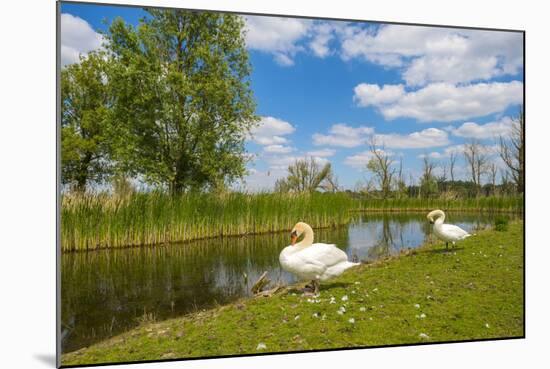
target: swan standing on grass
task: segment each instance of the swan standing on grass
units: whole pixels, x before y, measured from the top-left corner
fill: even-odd
[[[361,264],[349,262],[346,253],[332,244],[317,243],[313,244],[314,237],[312,228],[307,223],[299,222],[294,227],[291,232],[291,245],[284,248],[280,254],[279,259],[281,265],[284,270],[294,274],[303,281],[311,280],[313,288],[313,294],[318,294],[320,282],[342,274],[346,269]],[[304,236],[301,242],[296,243],[296,240],[302,235]]]
[[[444,212],[441,210],[435,210],[429,213],[427,217],[431,224],[433,224],[433,229],[436,236],[440,239],[446,242],[446,248],[448,248],[448,243],[451,242],[454,248],[456,242],[464,239],[472,235],[461,228],[455,225],[449,224],[444,224],[445,216]]]

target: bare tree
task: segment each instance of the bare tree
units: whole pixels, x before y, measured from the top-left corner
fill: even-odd
[[[436,166],[434,162],[430,161],[429,157],[425,155],[423,158],[423,173],[421,178],[420,187],[423,195],[428,196],[432,195],[437,192],[437,182],[433,173]]]
[[[392,181],[395,174],[395,168],[393,168],[394,161],[386,151],[385,151],[383,146],[379,148],[374,137],[372,137],[370,141],[370,151],[372,156],[367,165],[367,169],[373,173],[377,180],[381,190],[383,198],[387,198],[390,194]]]
[[[486,172],[487,168],[488,158],[487,151],[485,147],[475,140],[473,140],[464,145],[464,154],[467,162],[469,166],[471,175],[472,181],[476,186],[479,195],[479,189],[481,185],[481,178],[482,174]]]
[[[275,190],[279,192],[313,192],[320,189],[327,191],[334,191],[338,188],[337,180],[332,172],[331,163],[326,163],[323,167],[312,157],[296,161],[288,167],[288,173],[287,177],[276,181],[275,186]]]
[[[524,146],[525,142],[524,131],[524,114],[522,109],[518,116],[513,121],[510,133],[507,137],[500,136],[499,141],[499,153],[501,158],[509,170],[518,192],[523,194],[524,190]]]
[[[494,195],[496,192],[496,183],[497,169],[498,169],[495,163],[491,163],[489,166],[489,170],[488,170],[491,183],[492,187],[492,194]]]
[[[453,151],[453,152],[450,153],[449,162],[450,160],[449,169],[452,183],[455,179],[454,175],[454,171],[457,158],[457,153]]]

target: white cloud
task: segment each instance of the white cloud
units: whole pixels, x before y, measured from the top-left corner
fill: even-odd
[[[436,128],[430,128],[408,134],[376,134],[375,138],[378,143],[388,148],[410,149],[427,148],[432,147],[445,146],[449,144],[448,134],[444,131]]]
[[[400,84],[396,85],[385,85],[381,88],[376,84],[361,83],[354,88],[354,100],[359,106],[366,107],[370,105],[378,106],[395,102],[405,94],[404,86]]]
[[[293,58],[296,53],[303,50],[302,46],[297,43],[307,35],[313,21],[292,18],[257,16],[244,16],[246,24],[246,43],[248,48],[273,54],[276,62],[283,66],[289,66],[294,64]]]
[[[370,151],[364,151],[353,155],[349,156],[345,158],[344,163],[345,164],[356,169],[364,169],[368,163],[373,157],[373,153]],[[392,156],[395,154],[391,151],[383,150],[376,150],[382,153]]]
[[[344,124],[335,124],[330,129],[328,135],[316,133],[312,136],[313,140],[313,144],[318,146],[323,145],[349,148],[356,147],[366,142],[367,136],[373,134],[375,130],[371,127],[362,126],[354,127]]]
[[[512,128],[514,123],[512,119],[508,117],[504,117],[499,121],[482,124],[478,124],[474,122],[466,122],[457,128],[451,127],[449,130],[453,135],[467,138],[488,139],[495,138],[509,134]]]
[[[402,70],[403,78],[408,85],[423,85],[433,82],[462,83],[480,80],[487,80],[497,76],[517,74],[523,65],[523,42],[521,33],[492,31],[468,30],[416,26],[394,25],[364,28],[352,27],[343,35],[341,56],[345,60],[357,58],[392,68],[398,67]]]
[[[86,55],[91,51],[99,49],[102,45],[103,39],[102,35],[94,31],[88,22],[76,16],[67,13],[63,13],[60,18],[61,22],[61,65],[63,66],[73,63],[78,62],[80,55]]]
[[[408,118],[414,118],[420,121],[449,121],[467,119],[474,117],[487,115],[503,111],[509,106],[523,103],[523,83],[518,81],[510,82],[500,82],[482,83],[460,86],[444,83],[434,83],[418,90],[404,93],[400,95],[396,92],[400,85],[386,85],[380,88],[376,85],[359,84],[355,89],[354,101],[360,106],[375,105],[386,119],[390,120],[401,117]],[[392,93],[383,91],[394,91]]]
[[[269,145],[264,147],[264,151],[267,153],[273,153],[282,154],[289,153],[295,150],[293,148],[289,146],[274,144],[276,145]]]
[[[261,118],[259,124],[251,130],[249,139],[260,145],[279,145],[286,144],[289,140],[285,136],[291,134],[295,131],[295,127],[291,124],[283,120],[268,116],[266,116]]]
[[[309,151],[305,154],[308,156],[317,157],[329,157],[333,156],[336,152],[335,150],[329,149],[320,149],[322,150],[317,150]]]

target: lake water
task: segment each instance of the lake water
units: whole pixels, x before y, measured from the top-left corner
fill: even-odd
[[[294,277],[280,269],[278,258],[280,251],[289,244],[289,233],[283,232],[275,234],[203,240],[185,244],[175,244],[164,246],[72,253],[62,254],[62,345],[64,353],[75,350],[135,327],[144,316],[159,320],[179,316],[194,311],[229,302],[250,294],[250,287],[265,270],[273,282],[295,283]],[[361,260],[372,260],[398,252],[402,249],[418,247],[427,241],[431,233],[431,226],[427,221],[424,213],[409,214],[373,214],[361,215],[347,226],[315,231],[315,242],[333,243],[345,251],[349,257]],[[487,214],[450,213],[446,221],[460,226],[469,231],[485,227],[493,222],[493,215]]]

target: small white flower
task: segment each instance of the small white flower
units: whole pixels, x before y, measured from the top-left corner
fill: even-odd
[[[352,294],[356,294],[356,291],[354,290],[351,291]]]
[[[427,334],[423,333],[421,333],[420,332],[419,337],[423,339],[428,339],[430,338]]]
[[[358,285],[361,283],[357,281],[356,280],[355,284]]]
[[[347,301],[348,300],[348,296],[346,295],[345,295],[340,299],[343,301]]]
[[[428,300],[432,300],[433,299],[431,295],[429,295],[426,297]]]
[[[371,317],[369,317],[369,320],[372,321],[374,319]]]
[[[340,309],[339,311],[338,309],[337,314],[342,315],[343,315],[343,313]]]
[[[354,318],[350,318],[348,321],[349,323],[354,324],[355,323],[355,319]]]
[[[268,347],[265,344],[265,343],[260,342],[257,346],[256,350],[264,350]]]
[[[487,323],[485,323],[485,327],[488,328],[490,328],[490,325]]]
[[[338,314],[343,315],[346,311],[345,307],[343,306],[342,306],[338,309],[337,313],[338,311]]]
[[[358,309],[362,312],[365,312],[366,310],[366,308],[364,307],[360,307],[360,309]]]
[[[329,303],[332,304],[336,303],[335,298],[331,296],[330,301]]]
[[[313,312],[312,317],[317,318],[319,317],[319,314],[318,313],[314,313]]]
[[[422,319],[426,318],[426,314],[422,313],[420,316],[421,320]]]
[[[321,318],[321,320],[326,320],[326,314],[323,314]]]
[[[294,320],[298,320],[300,317],[300,315],[296,315],[294,319]]]
[[[420,308],[420,305],[418,304],[414,304],[414,307],[418,309]]]
[[[375,288],[371,291],[376,292],[378,291],[378,288]]]

